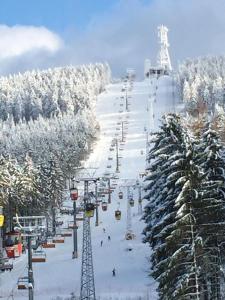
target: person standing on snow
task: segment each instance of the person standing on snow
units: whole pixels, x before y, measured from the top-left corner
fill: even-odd
[[[101,248],[103,244],[103,240],[101,240]]]
[[[110,235],[109,237],[108,235],[108,241],[112,240],[111,239]]]
[[[115,271],[116,272],[115,268],[114,267],[112,271],[112,276],[115,277],[116,275]]]

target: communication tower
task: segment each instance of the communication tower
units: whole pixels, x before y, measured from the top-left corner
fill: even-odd
[[[168,49],[169,48],[168,35],[168,29],[166,26],[162,25],[161,24],[158,28],[158,33],[160,48],[158,55],[158,65],[166,70],[171,71],[172,69],[171,62]]]

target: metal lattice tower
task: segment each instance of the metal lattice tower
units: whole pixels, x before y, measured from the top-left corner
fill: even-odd
[[[85,212],[84,211],[83,232],[83,237],[82,258],[81,279],[81,281],[80,300],[87,299],[94,300],[96,299],[95,294],[94,273],[93,264],[92,251],[91,236],[90,219],[91,218],[86,216]],[[90,198],[88,195],[88,180],[84,182],[84,208],[88,202],[89,204]]]
[[[168,29],[166,26],[162,25],[161,24],[158,28],[158,34],[160,46],[160,50],[158,56],[158,65],[163,68],[169,71],[173,70],[172,69],[169,53],[168,48],[169,48],[168,35],[167,37]]]

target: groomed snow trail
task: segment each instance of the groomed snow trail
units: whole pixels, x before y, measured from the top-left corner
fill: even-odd
[[[125,240],[127,203],[126,196],[126,188],[118,188],[125,183],[124,179],[139,179],[139,173],[145,171],[145,164],[146,134],[145,127],[152,130],[158,126],[158,120],[164,112],[174,111],[175,102],[173,80],[167,76],[142,82],[134,82],[132,90],[127,84],[129,107],[129,112],[125,112],[125,92],[121,91],[124,87],[124,83],[111,84],[107,87],[106,91],[99,96],[96,107],[96,112],[101,128],[100,137],[94,148],[93,152],[85,163],[85,167],[98,167],[94,176],[102,176],[106,171],[114,173],[116,168],[115,150],[109,151],[112,139],[121,137],[121,131],[115,128],[122,128],[117,123],[128,121],[126,132],[126,144],[119,147],[120,164],[120,171],[116,189],[112,194],[112,203],[108,206],[108,210],[104,212],[99,208],[100,225],[95,227],[95,218],[92,218],[92,237],[93,257],[95,276],[96,295],[104,299],[125,299],[129,297],[133,299],[137,296],[148,297],[152,300],[157,299],[156,289],[157,285],[152,278],[148,277],[149,265],[147,260],[152,250],[142,242],[142,232],[144,225],[138,214],[138,194],[135,189],[134,194],[135,205],[132,209],[132,228],[136,236],[135,240],[129,241]],[[79,258],[72,261],[72,237],[65,238],[65,244],[57,244],[55,249],[46,249],[47,257],[47,263],[33,264],[35,284],[35,299],[42,300],[55,299],[58,295],[63,299],[70,296],[71,292],[79,296],[80,286],[82,225],[79,221],[78,237],[79,243]],[[15,261],[13,271],[0,274],[0,299],[27,299],[28,291],[17,291],[16,286],[18,276],[27,276],[26,262],[28,258],[24,255]],[[114,212],[119,206],[123,216],[120,221],[115,221]],[[118,195],[119,190],[123,191],[124,197],[119,204]],[[112,277],[112,268],[116,268],[116,277]],[[65,223],[73,217],[64,217]],[[111,242],[106,238],[111,235]],[[72,205],[68,199],[66,204]],[[15,298],[9,298],[10,293]],[[111,156],[114,160],[107,160]],[[126,251],[130,247],[133,251]],[[104,227],[106,232],[102,233]],[[110,164],[112,168],[107,168]],[[103,241],[102,247],[99,245]]]

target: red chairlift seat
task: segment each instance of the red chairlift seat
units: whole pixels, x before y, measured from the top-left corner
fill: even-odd
[[[70,191],[70,196],[72,201],[76,201],[78,198],[78,189],[76,188],[71,188]]]

